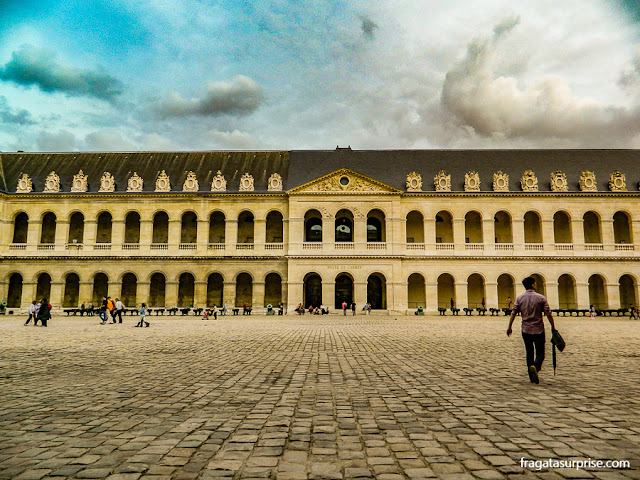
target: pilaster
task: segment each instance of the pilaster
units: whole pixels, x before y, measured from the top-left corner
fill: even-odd
[[[454,287],[455,293],[455,300],[454,298],[456,308],[461,309],[468,306],[468,302],[467,281],[463,282],[456,282]]]

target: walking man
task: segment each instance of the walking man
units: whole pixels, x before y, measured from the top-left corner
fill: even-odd
[[[29,306],[29,316],[25,324],[24,323],[25,326],[29,324],[32,319],[34,320],[34,326],[36,322],[36,313],[37,315],[36,306],[37,303],[35,299]]]
[[[108,304],[106,295],[105,297],[104,295],[103,298],[102,303],[98,312],[100,320],[101,320],[100,324],[104,325],[107,321],[107,304]]]
[[[347,304],[346,301],[343,301],[342,306],[343,312],[343,316],[347,316],[346,315]]]
[[[512,310],[507,331],[507,336],[511,336],[513,323],[517,313],[521,313],[522,319],[522,336],[524,341],[526,352],[526,359],[530,382],[538,384],[539,380],[538,373],[541,369],[544,360],[545,352],[545,334],[543,318],[543,313],[546,315],[551,326],[552,332],[556,330],[554,320],[552,315],[546,298],[542,295],[536,292],[535,283],[535,279],[531,277],[526,277],[522,282],[527,292],[517,297]]]
[[[351,305],[352,315],[355,316],[356,314],[356,304],[354,300]]]
[[[114,322],[115,324],[115,318],[118,317],[119,321],[119,323],[122,323],[122,314],[124,307],[123,302],[118,298],[116,298],[115,307]]]

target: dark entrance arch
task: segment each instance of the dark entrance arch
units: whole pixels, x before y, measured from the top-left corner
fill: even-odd
[[[65,287],[63,301],[63,307],[78,307],[79,303],[79,279],[78,275],[74,273],[71,273],[66,276],[65,283]]]
[[[42,273],[38,278],[37,283],[36,296],[38,300],[45,298],[50,300],[51,286],[51,276],[47,273]]]
[[[374,273],[368,277],[367,284],[367,301],[371,306],[372,309],[387,309],[386,294],[386,279],[381,273]]]
[[[22,299],[23,279],[19,273],[15,273],[10,276],[9,282],[9,288],[7,300],[8,307],[20,307]]]
[[[322,303],[322,280],[319,274],[311,273],[306,275],[304,282],[304,290],[303,294],[304,300],[304,307],[310,307],[308,306],[319,307]]]
[[[341,274],[336,278],[335,285],[335,309],[342,309],[342,302],[347,302],[348,307],[353,301],[353,286],[354,288],[353,280],[350,275],[346,274]]]

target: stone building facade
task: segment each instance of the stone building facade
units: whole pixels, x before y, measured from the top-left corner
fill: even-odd
[[[638,256],[634,241],[640,237],[640,152],[631,150],[395,151],[357,151],[339,149],[328,151],[79,153],[0,153],[0,298],[13,308],[25,308],[34,299],[47,296],[55,307],[73,307],[111,295],[131,307],[146,303],[151,307],[249,305],[259,312],[282,301],[291,312],[297,304],[339,306],[342,302],[371,303],[375,309],[407,314],[423,305],[430,313],[453,302],[458,307],[502,307],[522,291],[521,278],[533,274],[552,308],[625,307],[638,302]]]

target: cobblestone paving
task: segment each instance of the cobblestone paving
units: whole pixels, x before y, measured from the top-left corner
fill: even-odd
[[[125,317],[125,324],[99,326],[97,318],[54,318],[47,329],[22,326],[20,317],[4,317],[0,322],[0,478],[33,479],[47,478],[174,479],[252,478],[289,480],[308,479],[376,478],[382,480],[440,478],[447,480],[519,478],[640,478],[640,322],[627,319],[557,319],[569,347],[559,357],[559,373],[553,377],[549,346],[540,385],[531,385],[525,372],[523,343],[517,332],[510,340],[505,335],[507,317],[286,317],[227,317],[219,321],[182,317],[152,318],[151,328],[133,328],[134,318]],[[522,469],[519,459],[630,459],[631,470]]]

